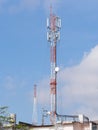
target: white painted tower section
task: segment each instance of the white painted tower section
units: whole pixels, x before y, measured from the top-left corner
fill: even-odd
[[[52,7],[50,7],[50,17],[51,18],[47,19],[47,30],[48,28],[47,35],[47,39],[50,44],[50,56],[51,68],[50,83],[50,87],[51,103],[50,118],[51,123],[54,124],[56,123],[56,101],[57,103],[56,98],[56,90],[57,80],[56,82],[57,70],[56,72],[57,68],[56,70],[57,66],[56,57],[56,53],[57,43],[59,39],[60,41],[60,33],[61,23],[61,19],[52,13]]]
[[[36,92],[37,87],[38,86],[34,85],[34,89],[33,102],[33,120],[32,124],[35,125],[37,125],[37,90]]]

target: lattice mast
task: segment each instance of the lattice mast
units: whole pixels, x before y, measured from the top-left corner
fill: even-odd
[[[50,44],[50,54],[51,70],[50,83],[50,87],[51,103],[51,107],[50,116],[50,120],[52,124],[55,124],[56,120],[56,87],[57,83],[56,79],[57,69],[56,54],[57,48],[57,43],[60,39],[60,33],[61,23],[61,19],[52,13],[52,7],[50,7],[50,17],[51,18],[47,19],[47,31],[48,29],[47,34],[47,39]]]
[[[33,120],[32,124],[35,125],[37,125],[37,90],[36,92],[37,87],[38,86],[34,85],[34,89],[33,100]]]

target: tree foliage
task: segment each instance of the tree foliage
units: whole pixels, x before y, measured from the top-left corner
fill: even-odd
[[[7,122],[8,121],[7,112],[8,107],[6,106],[2,107],[0,107],[0,123]]]
[[[7,111],[8,107],[6,106],[2,106],[4,107],[0,107],[0,126],[4,123],[5,123],[9,122],[10,118],[8,115]]]
[[[6,106],[2,106],[4,107],[0,107],[0,130],[2,130],[2,127],[4,123],[13,123],[11,122],[11,118],[8,113],[8,111],[7,113],[8,107]],[[28,127],[24,124],[13,124],[14,129],[17,130],[28,130]]]
[[[19,124],[15,126],[16,130],[28,130],[28,127],[26,125],[22,124]]]

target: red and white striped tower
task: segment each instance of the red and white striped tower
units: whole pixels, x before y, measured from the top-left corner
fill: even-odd
[[[47,39],[50,44],[50,55],[51,67],[51,71],[50,84],[50,88],[51,100],[51,104],[50,119],[51,123],[54,124],[56,123],[56,87],[57,83],[56,78],[57,71],[56,70],[57,65],[56,60],[56,53],[57,43],[60,38],[60,33],[61,23],[61,19],[52,13],[52,7],[50,7],[50,17],[51,18],[47,19],[47,28],[48,30],[47,35]]]
[[[33,123],[31,124],[36,125],[37,125],[37,98],[36,87],[38,86],[34,85],[34,93],[33,98],[34,96],[33,103]]]

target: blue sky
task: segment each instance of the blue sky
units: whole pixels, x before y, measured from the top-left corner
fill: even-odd
[[[57,63],[60,68],[58,75],[58,113],[63,114],[77,114],[81,113],[86,115],[90,117],[90,119],[98,119],[98,102],[97,104],[98,95],[98,44],[97,46],[98,40],[98,0],[81,0],[83,1],[75,0],[49,0],[13,0],[0,0],[0,90],[0,106],[8,106],[11,113],[16,113],[17,117],[17,121],[22,121],[32,123],[33,105],[33,88],[34,84],[37,84],[37,108],[39,120],[37,121],[41,122],[41,112],[43,107],[49,109],[50,104],[50,100],[49,96],[50,92],[49,88],[50,66],[50,46],[47,40],[46,35],[47,31],[46,24],[46,20],[49,15],[49,7],[51,2],[52,4],[54,13],[58,15],[62,19],[61,38],[57,48]]]

